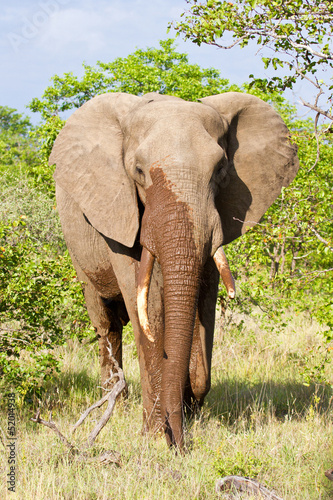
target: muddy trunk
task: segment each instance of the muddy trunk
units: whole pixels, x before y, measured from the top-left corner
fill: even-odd
[[[163,266],[165,313],[165,331],[162,376],[161,409],[168,443],[183,447],[182,422],[183,400],[186,382],[188,378],[190,357],[197,303],[199,278],[198,273],[198,265],[194,265],[193,261],[189,264],[189,260],[178,259],[177,263]]]
[[[200,253],[196,247],[193,235],[193,224],[187,211],[178,210],[177,220],[167,220],[163,228],[163,243],[160,247],[160,259],[164,283],[165,325],[164,347],[162,372],[161,411],[168,443],[182,447],[183,443],[182,420],[183,402],[185,387],[188,378],[190,357],[194,326],[199,290],[202,256],[199,258]]]
[[[182,419],[182,409],[185,387],[188,378],[190,357],[202,264],[204,260],[203,253],[204,245],[199,243],[198,239],[205,241],[203,236],[197,237],[204,232],[197,229],[201,227],[201,211],[190,207],[187,203],[180,201],[172,191],[172,185],[166,179],[162,170],[158,168],[151,169],[153,184],[147,191],[147,199],[145,212],[142,223],[141,243],[160,263],[163,277],[164,297],[164,331],[161,394],[160,398],[162,419],[168,443],[182,448],[183,444]]]

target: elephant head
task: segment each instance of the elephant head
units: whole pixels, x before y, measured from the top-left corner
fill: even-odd
[[[182,446],[182,403],[189,370],[192,340],[203,270],[208,260],[213,258],[231,298],[235,295],[235,287],[222,247],[242,234],[257,222],[280,193],[282,186],[287,186],[296,175],[298,164],[295,146],[291,143],[287,127],[271,106],[254,96],[238,93],[229,93],[207,97],[196,103],[188,102],[175,97],[150,94],[140,97],[119,93],[109,93],[95,97],[74,113],[60,133],[52,152],[50,163],[57,163],[55,181],[75,200],[91,225],[105,237],[131,248],[139,237],[143,249],[137,285],[139,319],[143,333],[152,345],[156,340],[150,329],[148,310],[149,284],[154,261],[159,263],[163,279],[164,324],[162,333],[163,359],[160,401],[162,418],[168,442]],[[143,213],[138,209],[138,204],[144,207]]]

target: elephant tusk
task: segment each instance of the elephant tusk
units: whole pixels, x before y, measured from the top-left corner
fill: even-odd
[[[139,323],[143,332],[150,342],[154,342],[154,339],[151,333],[149,325],[148,314],[148,295],[150,282],[154,261],[154,256],[145,248],[143,248],[141,258],[140,266],[138,276],[137,300],[137,304]]]
[[[214,260],[223,282],[226,288],[229,298],[234,299],[236,292],[235,286],[235,282],[233,277],[224,251],[221,245],[216,251],[214,255]]]

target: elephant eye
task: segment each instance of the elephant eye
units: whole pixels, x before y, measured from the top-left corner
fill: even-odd
[[[141,167],[137,165],[136,164],[135,170],[136,176],[135,174],[135,179],[138,184],[143,185],[144,185],[145,181],[145,175]]]

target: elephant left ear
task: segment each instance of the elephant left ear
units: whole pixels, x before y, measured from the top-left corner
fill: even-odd
[[[215,201],[217,209],[221,218],[224,238],[223,244],[229,243],[257,223],[266,211],[279,195],[282,188],[288,185],[294,179],[299,167],[296,145],[291,142],[289,131],[282,119],[269,104],[254,96],[235,92],[201,98],[202,103],[213,108],[228,121],[229,125],[226,134],[223,138],[223,144],[227,144],[227,155],[229,162],[227,174],[221,184]]]

